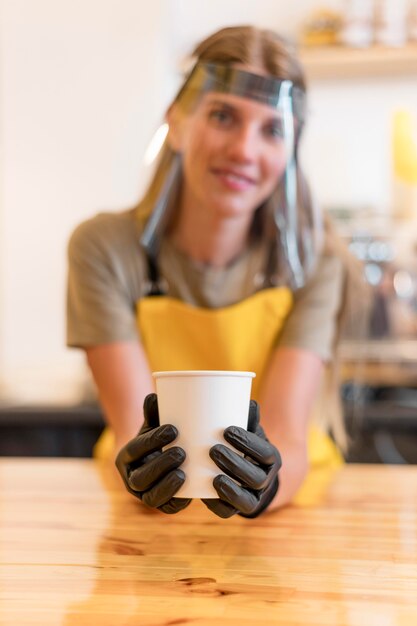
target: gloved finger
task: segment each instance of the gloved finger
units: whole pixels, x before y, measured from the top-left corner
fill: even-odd
[[[209,454],[211,458],[219,468],[231,477],[241,483],[245,486],[256,490],[263,489],[269,482],[269,477],[262,467],[251,462],[239,455],[228,447],[221,444],[217,444],[210,449]]]
[[[184,509],[191,503],[191,499],[181,498],[175,497],[170,499],[167,503],[157,508],[163,512],[167,514],[174,514]]]
[[[139,464],[132,464],[122,464],[119,469],[120,473],[124,474],[125,482],[128,487],[128,479],[129,475]],[[140,461],[140,466],[144,465],[148,463],[161,455],[161,450],[157,450],[144,456]]]
[[[261,438],[268,441],[268,439],[261,425],[259,424],[258,424],[254,433]]]
[[[158,407],[157,396],[154,392],[146,396],[144,400],[143,409],[144,416],[145,422],[150,428],[156,428],[160,425],[159,420],[159,412]]]
[[[248,420],[248,426],[247,431],[255,433],[260,421],[260,412],[258,403],[254,400],[250,400]]]
[[[273,500],[277,492],[278,492],[279,484],[278,474],[276,474],[271,481],[269,486],[263,491],[259,497],[259,504],[257,508],[253,510],[250,514],[245,514],[241,511],[240,514],[241,515],[248,518],[252,518],[257,517],[267,509]]]
[[[223,433],[225,440],[238,450],[255,460],[258,464],[269,466],[273,466],[281,467],[281,459],[278,450],[269,442],[263,439],[257,435],[237,426],[230,426]]]
[[[162,454],[161,450],[157,450],[157,451],[152,452],[145,456],[141,459],[141,464],[146,464],[158,457]],[[132,466],[128,466],[129,471],[130,471],[136,467],[135,464],[130,465]]]
[[[180,469],[175,469],[166,475],[157,483],[151,488],[143,493],[142,494],[142,501],[147,505],[153,508],[158,508],[167,503],[177,492],[183,484],[185,480],[185,473]]]
[[[141,492],[149,489],[171,471],[178,468],[183,462],[186,456],[185,452],[182,448],[175,446],[167,450],[148,461],[144,464],[128,473],[128,482],[131,489]]]
[[[218,494],[220,499],[226,502],[240,512],[246,514],[250,514],[258,508],[259,504],[259,499],[256,494],[245,488],[240,486],[227,476],[223,475],[218,475],[213,479],[213,484]]]
[[[237,509],[230,505],[230,504],[219,499],[211,498],[213,499],[202,499],[202,501],[206,507],[218,516],[225,519],[230,517],[237,513]]]
[[[158,427],[147,432],[140,434],[127,443],[119,452],[116,459],[116,464],[118,468],[122,464],[129,464],[134,462],[138,462],[145,456],[150,453],[160,449],[173,442],[178,435],[178,431],[174,425],[167,424]]]
[[[258,508],[260,500],[259,496],[250,490],[243,487],[234,482],[232,479],[224,475],[219,475],[214,478],[213,484],[221,500],[226,502],[240,513],[250,514]]]

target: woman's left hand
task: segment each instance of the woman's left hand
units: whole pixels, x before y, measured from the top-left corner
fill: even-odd
[[[251,399],[248,422],[248,430],[235,426],[228,427],[224,432],[224,437],[226,441],[244,455],[243,457],[225,445],[217,444],[210,449],[210,457],[225,474],[221,474],[215,477],[213,484],[220,499],[203,499],[204,504],[213,512],[220,517],[227,518],[237,513],[245,517],[255,518],[268,507],[277,493],[279,484],[278,473],[281,466],[281,458],[277,448],[269,442],[259,422],[259,408],[257,403]]]

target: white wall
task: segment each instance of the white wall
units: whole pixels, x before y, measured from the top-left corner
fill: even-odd
[[[242,22],[268,26],[289,35],[295,33],[304,14],[317,3],[313,0],[299,0],[291,3],[266,0],[154,0],[150,3],[138,0],[2,0],[0,20],[0,169],[0,386],[23,398],[72,398],[84,373],[80,353],[65,349],[65,250],[68,237],[76,223],[100,210],[122,208],[135,202],[143,186],[140,175],[142,154],[178,82],[178,61],[201,37],[223,25]],[[391,110],[398,104],[412,106],[417,112],[417,96],[412,79],[355,81],[311,84],[310,120],[304,143],[304,163],[322,203],[362,206],[368,204],[387,208],[390,189],[389,123]],[[342,0],[325,3],[337,8]]]
[[[318,4],[317,0],[295,0],[288,2],[273,0],[211,0],[207,2],[200,0],[171,0],[170,4],[174,8],[175,18],[174,52],[178,55],[186,55],[196,42],[221,27],[237,24],[250,24],[275,30],[287,36],[292,36],[298,32],[305,18]],[[334,9],[341,9],[344,0],[323,0],[321,4]]]
[[[391,125],[393,112],[399,108],[407,108],[414,112],[417,120],[417,100],[416,76],[375,79],[319,81],[310,86],[309,120],[306,130],[303,154],[305,164],[312,185],[321,204],[327,207],[339,206],[360,209],[370,207],[382,212],[390,211],[392,202]]]
[[[71,231],[78,222],[101,209],[116,208],[134,203],[140,190],[139,171],[144,149],[160,119],[166,98],[167,48],[165,1],[158,0],[148,3],[134,1],[100,0],[6,0],[2,4],[1,27],[1,88],[0,92],[2,173],[0,234],[2,243],[0,271],[1,277],[0,377],[4,387],[13,386],[25,394],[69,394],[71,389],[63,387],[80,368],[81,354],[65,349],[65,302],[66,242]]]

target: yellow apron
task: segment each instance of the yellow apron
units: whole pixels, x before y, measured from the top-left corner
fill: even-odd
[[[164,295],[146,296],[137,302],[137,321],[141,338],[152,371],[187,370],[238,370],[255,372],[252,397],[257,400],[263,374],[279,333],[292,306],[292,294],[287,287],[263,289],[238,304],[218,309],[208,309],[196,307]],[[314,468],[333,468],[341,465],[342,457],[330,438],[312,424],[309,431],[308,449],[310,466]],[[108,456],[112,450],[111,434],[107,431],[94,450],[96,457]]]

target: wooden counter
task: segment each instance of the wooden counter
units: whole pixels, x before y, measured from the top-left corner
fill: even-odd
[[[278,624],[285,626],[415,626],[417,622],[417,466],[347,466],[331,475],[324,473],[311,477],[296,505],[251,521],[238,516],[221,521],[197,501],[181,513],[171,517],[146,509],[126,492],[112,468],[87,460],[4,459],[0,461],[0,626],[112,626],[225,625],[254,626]]]

